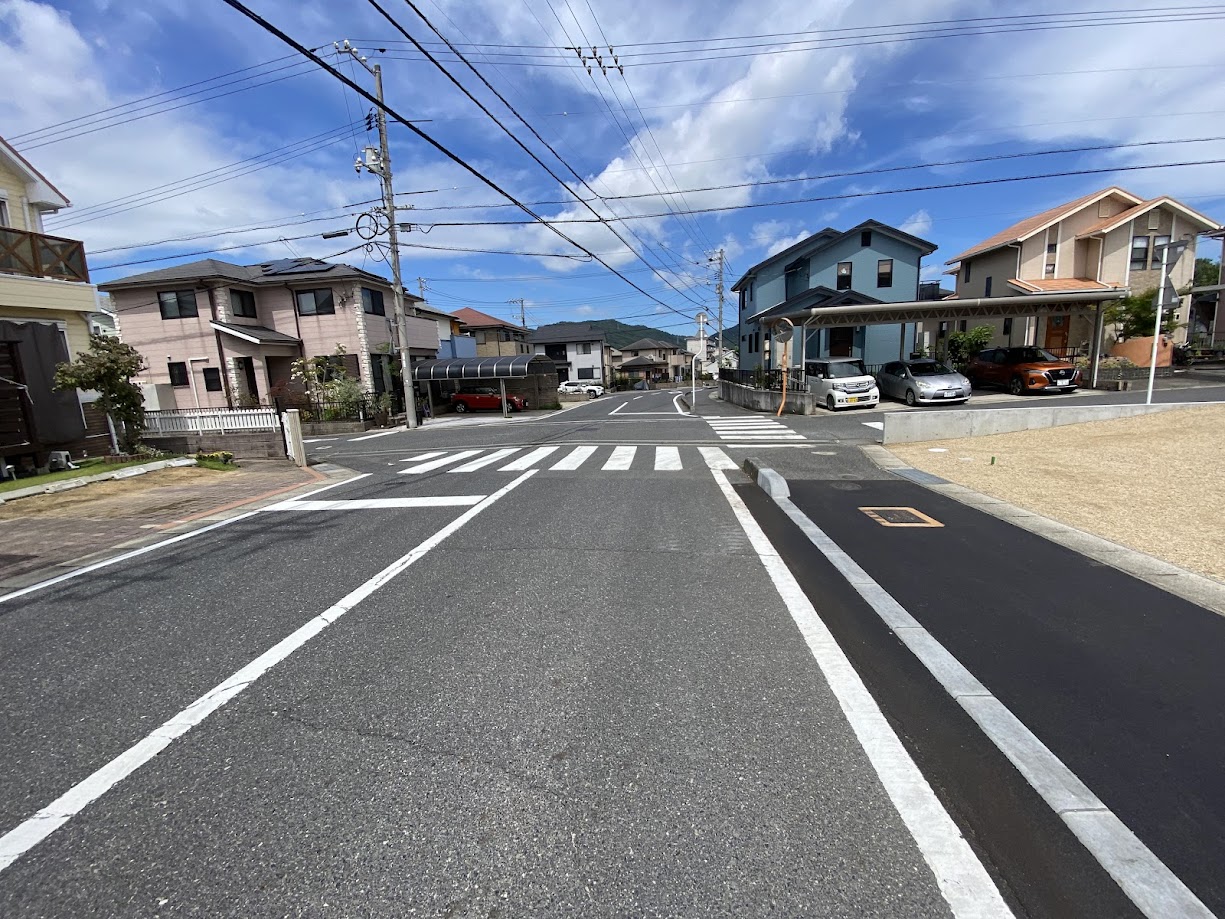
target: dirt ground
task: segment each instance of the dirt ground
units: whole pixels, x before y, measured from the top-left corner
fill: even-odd
[[[171,468],[158,470],[135,478],[93,483],[87,486],[57,494],[41,495],[0,504],[0,520],[39,517],[78,516],[83,510],[91,517],[127,517],[132,515],[132,500],[142,503],[142,510],[149,511],[148,501],[152,496],[157,504],[163,503],[154,497],[159,491],[168,501],[174,501],[180,491],[162,492],[166,488],[185,485],[193,486],[206,485],[232,473],[193,467]]]
[[[1145,416],[982,437],[889,446],[890,451],[911,466],[1167,561],[1225,583],[1225,405],[1167,411]]]

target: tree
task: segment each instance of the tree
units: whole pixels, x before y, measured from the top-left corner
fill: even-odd
[[[954,331],[949,336],[947,346],[947,356],[949,361],[959,369],[968,363],[970,356],[976,352],[987,347],[994,333],[994,328],[989,325],[981,325],[964,332]]]
[[[130,379],[145,369],[143,358],[132,346],[106,336],[94,334],[90,336],[89,350],[78,354],[76,362],[59,364],[55,374],[56,389],[75,389],[99,392],[97,407],[111,420],[125,452],[134,449],[144,429],[144,414],[143,393]]]
[[[1193,286],[1198,287],[1220,284],[1220,263],[1209,258],[1200,257],[1195,259]]]
[[[1152,336],[1156,319],[1156,304],[1157,288],[1152,288],[1137,295],[1114,301],[1103,310],[1103,316],[1106,323],[1112,323],[1120,326],[1119,340]],[[1176,321],[1176,311],[1172,309],[1163,309],[1162,322],[1162,333],[1168,336],[1183,325]]]

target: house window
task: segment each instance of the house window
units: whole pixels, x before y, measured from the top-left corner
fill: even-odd
[[[590,355],[592,352],[592,347],[590,342],[585,342],[580,344],[579,353],[585,355]]]
[[[852,284],[852,262],[839,262],[837,265],[837,281],[836,286],[838,290],[847,290],[851,288]]]
[[[382,316],[386,316],[383,292],[363,287],[361,290],[363,312],[367,314]]]
[[[223,389],[220,369],[213,367],[205,367],[203,370],[203,375],[206,391],[219,392]]]
[[[808,259],[799,259],[787,266],[785,270],[785,298],[790,299],[809,289],[810,265]]]
[[[1149,262],[1149,257],[1150,237],[1146,236],[1138,236],[1133,238],[1130,267],[1134,270],[1144,270],[1148,268]]]
[[[893,275],[893,259],[882,259],[878,261],[877,288],[888,288],[892,287]]]
[[[1152,252],[1152,263],[1151,267],[1159,270],[1161,262],[1161,253],[1157,247],[1170,244],[1170,236],[1164,235],[1155,237]]]
[[[872,245],[872,233],[869,229],[865,231],[861,231],[861,246],[868,247]]]
[[[480,344],[484,344],[488,342],[487,333],[484,331],[479,331],[479,330],[475,332],[475,337],[476,343]]]
[[[309,290],[295,291],[295,298],[298,315],[302,316],[323,315],[335,315],[335,308],[332,290],[327,288]]]
[[[185,387],[190,385],[190,383],[187,366],[185,362],[171,362],[167,365],[171,385],[177,387]]]
[[[170,319],[198,317],[195,290],[188,290],[168,291],[158,292],[158,297],[160,312],[163,320]]]
[[[963,264],[963,282],[969,282],[971,278],[971,263],[968,261]]]
[[[255,299],[253,292],[235,289],[230,289],[229,293],[232,312],[234,316],[246,318],[257,318]]]
[[[968,325],[968,320],[961,320],[958,324],[958,331],[963,333],[967,331]]]
[[[1003,336],[1010,337],[1012,333],[1013,322],[1013,318],[1005,318],[1003,321]]]
[[[984,281],[984,297],[990,297],[992,294],[992,282],[993,278],[989,275]]]
[[[5,227],[10,227],[7,200],[0,198],[0,226]]]
[[[595,379],[595,368],[578,368],[577,373],[577,379]]]
[[[1047,263],[1044,268],[1044,276],[1047,278],[1054,278],[1056,266],[1053,262],[1051,263]]]
[[[1056,243],[1048,243],[1046,249],[1047,254],[1053,255],[1056,253],[1057,245]]]
[[[937,338],[943,338],[947,336],[949,328],[949,321],[940,321],[938,328]]]

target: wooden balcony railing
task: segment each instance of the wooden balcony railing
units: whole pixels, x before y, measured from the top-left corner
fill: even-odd
[[[49,236],[0,226],[0,272],[36,278],[49,278],[88,283],[89,279],[84,247],[81,241]]]

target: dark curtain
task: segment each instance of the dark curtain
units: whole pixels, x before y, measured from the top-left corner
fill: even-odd
[[[53,389],[56,365],[70,361],[63,334],[57,326],[35,322],[16,322],[0,320],[0,341],[16,342],[18,357],[30,401],[34,423],[34,441],[44,447],[70,443],[85,437],[85,426],[76,390],[57,391]]]

